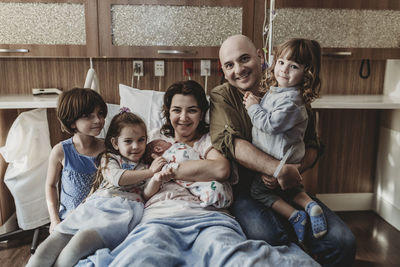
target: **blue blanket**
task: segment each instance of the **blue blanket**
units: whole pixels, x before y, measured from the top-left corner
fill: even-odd
[[[320,266],[314,260],[295,245],[289,247],[285,246],[273,247],[263,241],[247,240],[238,223],[232,218],[222,213],[212,212],[206,215],[199,216],[155,219],[139,224],[127,237],[122,243],[113,250],[105,249],[98,250],[95,254],[79,262],[77,266],[158,266],[162,267],[177,266],[238,266],[242,267],[267,266]]]

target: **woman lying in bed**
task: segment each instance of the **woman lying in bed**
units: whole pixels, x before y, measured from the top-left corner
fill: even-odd
[[[111,251],[107,249],[98,250],[95,255],[79,262],[80,266],[194,266],[267,266],[271,265],[290,266],[319,266],[316,262],[301,250],[292,250],[285,246],[279,247],[272,247],[263,241],[257,241],[247,240],[239,225],[226,211],[214,207],[202,208],[199,198],[191,194],[189,190],[172,181],[163,185],[158,193],[153,196],[147,203],[142,221],[117,248]],[[204,90],[198,83],[190,80],[171,85],[165,94],[163,110],[166,121],[165,125],[158,131],[150,135],[150,139],[162,138],[170,142],[177,142],[184,143],[192,147],[200,154],[203,160],[190,160],[182,162],[174,172],[174,178],[187,181],[226,181],[230,175],[230,162],[212,147],[208,130],[208,126],[205,121],[205,115],[209,107]]]

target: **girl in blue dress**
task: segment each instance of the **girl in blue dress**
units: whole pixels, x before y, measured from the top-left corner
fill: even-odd
[[[55,226],[62,220],[66,218],[67,214],[78,206],[89,193],[96,172],[95,159],[105,148],[103,139],[96,138],[100,133],[103,128],[107,112],[107,108],[106,104],[100,95],[95,91],[90,89],[74,88],[61,94],[58,99],[57,114],[58,120],[60,121],[62,130],[74,136],[55,145],[50,154],[45,189],[46,187],[46,197],[50,220],[50,232],[52,232]],[[61,189],[59,194],[58,184],[61,180]]]
[[[145,124],[141,118],[134,114],[124,109],[112,119],[105,140],[106,151],[100,155],[100,165],[94,182],[89,197],[62,221],[58,224],[50,235],[38,248],[36,252],[29,261],[27,266],[67,266],[73,266],[83,257],[91,254],[100,248],[114,249],[129,234],[142,218],[144,206],[144,199],[149,198],[158,191],[162,183],[171,179],[173,173],[171,169],[160,171],[166,161],[161,156],[155,159],[148,169],[142,161],[142,157],[145,151],[147,140],[147,133]]]

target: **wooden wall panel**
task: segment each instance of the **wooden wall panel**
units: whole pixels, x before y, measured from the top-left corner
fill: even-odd
[[[23,58],[0,58],[1,79],[0,90],[1,94],[9,94],[13,93],[18,94],[30,94],[32,88],[45,88],[56,87],[62,89],[66,89],[78,86],[83,86],[86,73],[89,66],[89,61],[81,59],[49,59],[41,58],[37,59],[31,58],[27,59]]]
[[[324,110],[319,112],[320,118],[320,131],[321,138],[326,147],[324,154],[319,162],[318,175],[318,193],[356,193],[373,192],[375,177],[379,124],[379,116],[380,112],[375,110]]]
[[[67,90],[76,87],[82,87],[90,64],[89,59],[32,58],[28,59],[24,58],[0,58],[0,78],[1,76],[0,91],[1,94],[30,94],[32,88],[46,88],[55,87],[63,90]],[[114,103],[119,103],[118,83],[122,83],[131,86],[133,67],[132,59],[93,59],[93,66],[99,78],[101,94],[107,102]],[[183,76],[183,61],[170,59],[165,61],[165,70],[166,76],[161,78],[161,91],[166,91],[164,90],[175,81],[189,79]],[[154,77],[154,60],[144,60],[144,76],[140,78],[140,82],[138,88],[150,90],[159,90],[159,77]],[[208,91],[220,83],[222,76],[217,75],[218,60],[211,60],[211,71],[212,75],[208,77]],[[195,80],[204,86],[205,82],[205,77],[200,76],[200,60],[193,60],[193,73],[190,79]],[[134,86],[137,87],[137,79],[135,76]]]
[[[370,77],[366,79],[361,78],[359,74],[361,64],[361,60],[323,59],[321,67],[321,81],[322,79],[321,95],[332,94],[383,94],[383,86],[386,63],[386,60],[370,60]],[[366,63],[364,63],[364,68],[366,68]]]
[[[90,59],[30,58],[0,58],[0,75],[1,79],[0,88],[0,94],[30,94],[32,88],[58,88],[62,90],[66,90],[76,87],[83,87],[87,72],[90,66]],[[99,78],[100,88],[100,92],[107,103],[119,104],[119,96],[118,85],[122,83],[130,86],[132,81],[133,64],[131,59],[93,59],[93,66]],[[169,85],[176,81],[189,79],[183,76],[183,60],[170,60],[165,60],[165,72],[166,76],[161,78],[161,91],[165,91]],[[149,90],[159,90],[159,77],[154,77],[154,60],[144,60],[144,76],[140,78],[139,87],[137,83],[137,76],[134,80],[134,87]],[[61,133],[59,123],[56,118],[55,110],[50,110],[48,113],[50,120],[50,129],[52,136],[52,145],[66,138],[66,133]],[[218,60],[211,60],[211,70],[212,76],[207,77],[208,91],[220,83],[222,76],[217,74]],[[193,60],[193,74],[190,79],[195,80],[204,86],[205,82],[205,77],[200,76],[200,60]]]
[[[373,192],[373,187],[375,180],[375,174],[380,114],[380,110],[328,110],[322,109],[318,111],[319,113],[319,133],[322,141],[326,146],[325,153],[318,163],[318,174],[317,193],[336,193]],[[359,75],[361,60],[336,60],[323,60],[321,75],[322,82],[321,95],[332,94],[382,94],[386,61],[383,60],[370,62],[371,74],[368,79],[362,79]]]

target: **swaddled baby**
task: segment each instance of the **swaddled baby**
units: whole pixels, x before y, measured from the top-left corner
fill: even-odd
[[[228,182],[223,182],[223,183],[215,181],[205,182],[191,182],[179,180],[173,180],[178,184],[188,189],[191,193],[199,198],[201,202],[200,204],[202,207],[211,206],[211,205],[217,208],[225,208],[231,205],[233,201],[232,191]],[[172,144],[162,139],[156,139],[147,144],[144,159],[147,164],[151,163],[154,157],[161,156],[166,159],[168,163],[162,169],[171,168],[178,168],[179,164],[180,163],[187,160],[198,160],[202,159],[198,153],[193,148],[186,144],[177,142]]]

